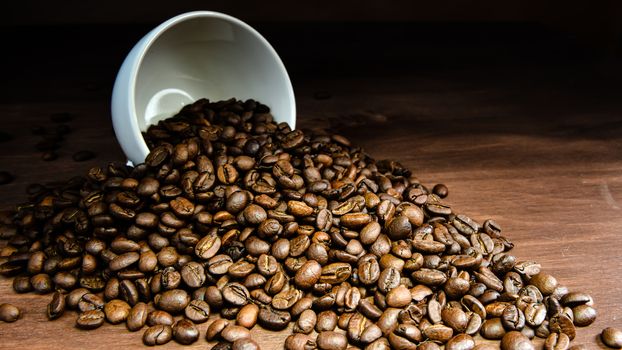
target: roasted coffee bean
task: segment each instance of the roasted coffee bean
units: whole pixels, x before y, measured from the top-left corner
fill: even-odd
[[[294,326],[293,331],[297,333],[302,333],[307,334],[311,333],[314,329],[316,325],[317,321],[317,317],[316,313],[312,310],[309,309],[302,312],[299,317]]]
[[[263,327],[267,329],[274,330],[280,330],[285,328],[290,323],[291,319],[291,315],[288,311],[277,310],[269,306],[265,306],[260,308],[258,319],[259,324]]]
[[[250,331],[246,328],[241,326],[233,325],[228,325],[220,332],[220,336],[227,341],[233,342],[239,339],[250,338]]]
[[[10,304],[6,303],[2,303],[1,305],[0,303],[0,321],[7,322],[7,323],[14,322],[19,319],[21,315],[21,311],[16,307]]]
[[[30,282],[30,278],[26,276],[19,276],[14,278],[13,283],[13,290],[17,293],[26,293],[32,291],[32,286]]]
[[[194,299],[188,304],[184,310],[185,317],[192,321],[196,323],[202,323],[207,321],[210,315],[210,309],[209,305],[206,301]]]
[[[324,350],[345,350],[348,345],[348,340],[344,334],[332,331],[323,331],[318,334],[316,341],[318,348]]]
[[[511,331],[504,335],[501,341],[501,350],[535,350],[535,348],[529,339],[519,332],[515,331]]]
[[[148,312],[148,305],[142,302],[139,302],[131,308],[127,317],[126,322],[127,329],[133,332],[138,330],[142,328],[146,324]]]
[[[576,337],[576,330],[572,320],[567,316],[563,314],[559,314],[550,318],[549,323],[549,328],[550,332],[564,333],[572,340]]]
[[[458,334],[449,340],[445,345],[445,350],[472,350],[475,346],[475,342],[471,336],[466,334]]]
[[[174,320],[173,316],[169,313],[165,311],[159,310],[153,310],[147,314],[146,319],[146,323],[148,326],[152,326],[160,324],[173,326]]]
[[[480,332],[481,336],[487,339],[496,340],[503,338],[506,333],[500,318],[492,318],[484,321],[481,326]],[[517,333],[519,332],[514,332]]]
[[[588,326],[594,322],[596,318],[597,314],[596,310],[588,305],[585,304],[576,306],[572,309],[573,315],[573,321],[575,325],[581,327]]]
[[[148,346],[161,345],[168,343],[172,339],[173,335],[173,331],[171,325],[156,325],[150,327],[144,332],[142,340],[144,344]]]
[[[105,315],[103,311],[99,310],[88,310],[80,313],[76,321],[76,327],[82,329],[88,330],[97,328],[103,325],[105,319]]]
[[[188,345],[193,343],[198,340],[199,336],[199,331],[195,325],[189,320],[185,319],[181,319],[175,323],[175,324],[172,328],[174,340],[183,345]]]
[[[187,306],[190,302],[190,297],[186,291],[181,289],[172,289],[174,290],[169,290],[157,295],[154,300],[157,307],[164,311],[171,312],[169,313],[176,314],[182,312]]]
[[[254,304],[248,304],[243,306],[240,310],[236,316],[236,324],[245,328],[250,329],[256,324],[259,312],[259,307]]]
[[[600,337],[604,344],[612,348],[622,348],[622,331],[616,328],[610,327],[606,327],[601,333]]]
[[[432,192],[441,198],[443,198],[447,197],[448,193],[448,189],[446,185],[442,184],[438,184],[434,186]]]
[[[65,310],[66,301],[64,295],[57,291],[53,295],[51,302],[47,305],[47,315],[48,319],[53,320],[58,318],[62,316]]]
[[[223,329],[229,326],[230,322],[224,319],[216,319],[209,325],[206,331],[206,341],[210,341],[214,339],[220,335]]]
[[[34,291],[38,293],[45,294],[51,292],[53,288],[52,281],[48,274],[37,274],[31,277],[30,282],[32,286]]]
[[[242,306],[248,303],[250,296],[248,289],[242,285],[238,283],[232,283],[225,286],[222,290],[223,299],[229,303],[238,306]]]
[[[316,260],[310,260],[305,262],[297,272],[294,278],[294,281],[298,287],[303,289],[307,289],[311,287],[321,279],[322,273],[322,267]]]
[[[242,338],[244,339],[239,339],[232,343],[232,350],[260,350],[259,346],[253,339],[249,338]]]
[[[130,305],[121,300],[115,299],[106,303],[104,307],[104,312],[107,320],[112,324],[117,324],[122,322],[126,320],[129,315],[131,309]]]
[[[543,346],[544,350],[567,350],[570,344],[570,340],[566,334],[562,333],[551,333],[546,339]]]
[[[337,316],[335,312],[328,310],[320,312],[317,316],[317,321],[315,326],[315,330],[319,333],[325,331],[333,331],[337,325]]]

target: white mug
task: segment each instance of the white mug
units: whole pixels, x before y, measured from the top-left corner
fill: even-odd
[[[290,80],[284,65],[274,49],[256,30],[238,19],[221,13],[208,11],[197,11],[182,14],[166,21],[145,35],[132,49],[121,66],[114,85],[111,105],[113,125],[117,139],[129,161],[138,164],[143,162],[149,150],[141,134],[150,125],[172,116],[184,106],[202,98],[208,98],[211,102],[233,97],[244,100],[252,98],[270,107],[276,121],[289,123],[295,129],[296,115],[295,98]]]

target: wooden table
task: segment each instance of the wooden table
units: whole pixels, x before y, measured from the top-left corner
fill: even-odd
[[[392,158],[411,168],[424,184],[446,183],[451,191],[448,200],[455,209],[481,222],[493,217],[516,246],[512,252],[520,259],[535,260],[572,290],[589,292],[594,298],[599,315],[593,326],[580,329],[574,344],[588,344],[588,348],[604,348],[597,336],[606,325],[622,328],[621,284],[622,272],[622,103],[620,88],[594,70],[594,65],[570,64],[547,64],[537,65],[511,64],[493,67],[473,65],[455,69],[425,69],[413,67],[399,71],[375,63],[372,69],[352,74],[329,73],[292,75],[297,96],[299,126],[325,125],[341,132],[377,159]],[[1,130],[15,136],[12,140],[0,144],[0,168],[18,174],[15,182],[0,187],[1,209],[25,199],[24,188],[28,183],[61,180],[83,172],[91,166],[124,159],[115,140],[109,116],[110,74],[95,83],[73,73],[66,78],[29,77],[26,81],[10,80],[2,85],[6,92],[14,88],[30,96],[19,95],[13,90],[0,106],[3,123]],[[14,295],[8,279],[0,279],[0,302],[9,302],[23,309],[23,318],[12,324],[0,324],[0,348],[30,348],[99,349],[140,347],[142,332],[130,333],[121,326],[106,325],[88,333],[74,328],[75,314],[71,311],[52,323],[46,320],[43,312],[51,296]],[[48,114],[63,111],[74,113],[73,130],[61,148],[59,160],[45,163],[33,148],[38,139],[28,131],[33,124],[51,125]],[[264,349],[280,349],[289,330],[276,334],[256,328],[251,332]],[[71,153],[82,149],[96,150],[98,158],[82,163],[72,162]],[[316,91],[328,91],[332,97],[326,99],[313,98]],[[206,348],[202,338],[193,347]],[[163,348],[181,347],[171,342]],[[207,324],[199,326],[203,335]]]

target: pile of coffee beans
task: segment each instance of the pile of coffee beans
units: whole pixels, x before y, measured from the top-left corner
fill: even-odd
[[[533,261],[518,259],[509,252],[513,247],[494,220],[478,221],[454,210],[442,200],[449,192],[442,183],[430,190],[397,161],[372,159],[344,137],[319,130],[291,130],[287,124],[274,122],[268,107],[252,100],[210,102],[204,99],[183,108],[177,115],[150,127],[143,136],[151,150],[144,163],[134,167],[118,164],[96,167],[56,188],[40,186],[30,191],[31,201],[0,217],[0,238],[9,240],[1,252],[0,274],[13,277],[15,292],[53,293],[46,313],[50,320],[61,317],[66,310],[77,310],[76,328],[93,329],[107,323],[125,323],[130,332],[142,330],[144,344],[161,345],[173,340],[185,345],[204,339],[217,342],[213,349],[259,349],[249,332],[256,324],[268,330],[283,330],[293,322],[293,333],[283,343],[287,350],[404,349],[508,349],[533,349],[531,338],[545,338],[545,349],[568,349],[577,329],[590,324],[597,318],[590,295],[570,291]],[[219,313],[203,335],[196,326]],[[602,338],[619,345],[619,333],[609,332]],[[496,343],[478,340],[477,334]]]

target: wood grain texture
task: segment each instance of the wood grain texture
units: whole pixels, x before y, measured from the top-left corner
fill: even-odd
[[[502,226],[504,234],[515,243],[514,254],[521,260],[535,260],[572,290],[589,292],[594,298],[599,315],[593,326],[579,329],[575,344],[586,344],[590,348],[605,348],[598,339],[599,332],[606,326],[622,327],[620,302],[622,271],[622,109],[619,89],[603,85],[586,76],[577,76],[575,67],[547,68],[494,68],[436,74],[414,73],[386,76],[369,75],[316,77],[296,80],[300,127],[324,125],[343,133],[377,159],[392,158],[411,168],[424,184],[446,183],[451,191],[448,200],[458,212],[467,214],[480,222],[492,217]],[[0,168],[19,175],[12,184],[0,186],[1,209],[25,199],[24,188],[29,183],[63,180],[86,171],[90,166],[124,158],[114,138],[108,112],[108,95],[52,102],[22,101],[0,105],[3,131],[15,136],[12,140],[0,144]],[[140,348],[142,332],[130,333],[121,326],[106,325],[94,331],[86,332],[74,328],[75,314],[70,311],[56,321],[48,322],[43,314],[51,295],[14,295],[9,280],[2,278],[0,282],[0,302],[12,303],[25,311],[21,320],[11,324],[0,323],[0,348],[79,349]],[[33,147],[38,138],[30,134],[29,127],[34,124],[53,125],[46,120],[51,112],[75,112],[76,120],[70,124],[74,130],[62,147],[58,161],[44,163]],[[289,331],[274,333],[256,328],[251,333],[264,349],[280,349]],[[95,150],[99,157],[88,162],[76,163],[71,160],[72,152],[83,149]],[[61,82],[57,88],[75,92],[79,96],[84,86]],[[332,99],[316,100],[311,96],[318,90],[330,91]],[[206,348],[206,341],[202,338],[188,348]],[[162,349],[182,347],[172,342]],[[199,326],[203,335],[207,324]]]

